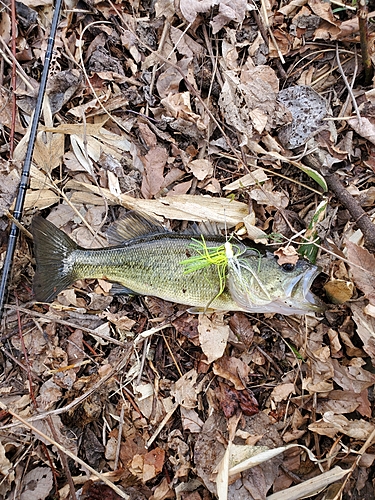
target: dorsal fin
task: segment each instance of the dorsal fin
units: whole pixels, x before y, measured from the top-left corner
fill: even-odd
[[[132,211],[126,214],[123,218],[113,224],[108,228],[107,235],[110,244],[117,245],[131,239],[143,236],[148,234],[163,233],[168,232],[158,220],[146,214],[140,212]]]
[[[211,221],[207,220],[208,221],[203,221],[198,224],[198,233],[207,236],[209,235],[222,236],[222,230],[225,226],[216,222]]]

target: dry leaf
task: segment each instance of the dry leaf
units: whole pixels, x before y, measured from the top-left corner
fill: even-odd
[[[203,422],[200,418],[195,410],[191,409],[181,406],[180,409],[181,416],[183,429],[188,430],[192,433],[199,433],[203,425]]]
[[[354,286],[352,282],[345,280],[331,280],[324,285],[324,290],[329,300],[334,304],[342,304],[346,302],[352,298],[354,291]]]
[[[250,173],[223,187],[223,191],[233,191],[239,189],[245,188],[249,186],[256,185],[265,182],[268,178],[266,174],[263,169],[259,168]]]
[[[170,36],[172,41],[176,48],[179,53],[188,57],[188,58],[195,57],[199,55],[203,52],[203,48],[201,44],[197,43],[194,39],[181,30],[171,25],[170,32]]]
[[[219,5],[219,13],[215,16],[213,18],[211,22],[213,35],[217,33],[226,25],[232,21],[239,23],[242,23],[245,17],[246,12],[248,3],[246,0],[221,0],[218,2],[217,0],[213,3]]]
[[[280,192],[272,191],[273,187],[272,184],[268,184],[268,180],[263,186],[262,189],[258,188],[252,189],[249,194],[252,200],[256,200],[258,204],[265,205],[269,207],[280,208],[286,208],[289,203],[289,195],[285,192]]]
[[[281,247],[274,252],[274,255],[276,255],[278,259],[278,263],[281,267],[284,264],[290,264],[294,265],[298,262],[299,258],[299,256],[295,248],[291,246],[286,246],[288,247]]]
[[[156,195],[160,190],[163,184],[164,180],[163,174],[167,159],[169,158],[165,148],[157,146],[149,151],[146,156],[141,158],[145,168],[145,172],[144,172],[141,190],[144,197],[148,199]]]
[[[251,345],[253,341],[254,335],[254,330],[252,325],[249,320],[244,313],[240,312],[236,312],[231,316],[229,324],[230,328],[238,340],[243,343],[247,350]]]
[[[52,191],[47,189],[35,191],[28,190],[26,194],[25,203],[25,209],[37,209],[41,210],[49,207],[59,202],[60,197]]]
[[[14,470],[12,469],[12,465],[8,458],[6,456],[6,452],[4,447],[1,441],[0,442],[0,474],[10,482],[14,480]]]
[[[309,425],[308,428],[313,432],[333,438],[335,437],[337,433],[342,433],[348,436],[365,442],[375,428],[373,424],[362,419],[350,420],[344,416],[335,414],[332,412],[326,412],[321,420]]]
[[[277,403],[288,399],[290,395],[295,393],[295,387],[293,383],[284,383],[286,384],[281,384],[275,387],[272,392],[271,395],[272,399]]]
[[[264,66],[258,66],[251,68],[246,68],[242,73],[240,80],[233,71],[227,71],[224,75],[225,81],[220,94],[219,103],[220,108],[225,117],[227,122],[239,132],[242,136],[242,144],[248,144],[251,148],[251,140],[253,136],[253,129],[260,133],[271,130],[277,106],[276,100],[278,88],[278,80],[276,74],[270,67]]]
[[[364,313],[363,308],[358,304],[354,303],[350,305],[353,312],[353,318],[356,324],[357,328],[357,332],[363,343],[363,348],[369,356],[375,359],[375,318]]]
[[[36,467],[27,473],[23,478],[22,482],[23,486],[21,495],[20,496],[20,500],[44,500],[48,496],[53,485],[53,480],[52,469],[45,467]]]
[[[191,96],[189,92],[182,93],[171,94],[167,97],[161,100],[161,103],[171,116],[177,119],[184,120],[193,123],[198,129],[202,131],[206,129],[206,124],[202,121],[202,117],[192,111],[190,102]]]
[[[228,380],[234,384],[235,389],[240,390],[244,390],[248,381],[248,376],[250,371],[249,366],[239,359],[234,357],[223,356],[223,357],[213,364],[213,372],[217,375],[227,380]]]
[[[199,318],[198,330],[200,343],[202,350],[207,357],[207,363],[209,364],[218,359],[222,356],[225,350],[230,330],[228,325],[223,322],[223,314],[216,314],[209,316],[202,314]]]
[[[182,14],[189,23],[193,23],[199,13],[208,12],[214,4],[214,0],[180,0],[179,5]]]
[[[133,475],[137,476],[140,479],[145,483],[146,482],[153,478],[161,472],[164,464],[165,456],[165,451],[160,448],[156,448],[143,455],[138,454],[134,456],[129,469]]]
[[[375,144],[375,126],[372,120],[366,117],[362,116],[361,118],[361,122],[358,121],[358,118],[352,118],[348,120],[348,124],[360,135],[371,142],[373,144]]]
[[[363,369],[360,365],[366,364],[361,358],[352,358],[348,366],[342,366],[336,358],[331,360],[334,371],[333,381],[345,390],[348,390],[360,393],[375,383],[375,375],[367,370]]]
[[[213,176],[213,167],[212,163],[208,160],[202,159],[198,159],[192,161],[188,163],[188,167],[196,178],[199,180],[202,180],[209,176]]]
[[[350,263],[350,268],[351,274],[358,288],[364,293],[366,298],[375,306],[375,276],[374,272],[375,268],[375,256],[365,249],[346,239],[347,257]]]
[[[195,369],[192,369],[184,375],[175,383],[174,387],[170,393],[175,397],[176,403],[188,409],[192,409],[196,407],[197,403],[197,393],[195,387],[198,375]]]
[[[248,213],[248,209],[247,204],[230,200],[226,198],[215,198],[208,196],[185,195],[171,196],[154,200],[147,200],[134,198],[125,194],[121,195],[120,200],[116,197],[107,189],[98,187],[93,185],[71,180],[66,184],[66,189],[72,189],[77,190],[75,201],[78,202],[81,196],[87,203],[87,198],[86,193],[94,193],[100,196],[104,196],[110,204],[121,204],[127,208],[137,210],[157,216],[162,216],[166,218],[199,222],[207,220],[225,224],[230,228],[241,222]],[[92,200],[103,204],[105,203],[97,198]]]

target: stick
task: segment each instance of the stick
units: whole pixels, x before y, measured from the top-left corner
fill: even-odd
[[[361,48],[362,62],[364,69],[365,81],[365,85],[369,85],[371,82],[373,74],[372,62],[370,57],[369,50],[368,19],[368,9],[366,4],[366,0],[359,0],[358,5],[358,18],[359,22],[360,42]]]
[[[354,221],[363,234],[365,242],[365,247],[371,252],[375,252],[375,225],[371,220],[369,216],[354,198],[347,190],[341,182],[337,174],[333,173],[324,177],[330,190],[334,192],[338,199],[345,207],[348,210]]]
[[[55,10],[53,16],[50,34],[48,40],[43,71],[41,78],[39,90],[35,109],[32,121],[29,140],[20,183],[13,215],[16,220],[20,221],[22,215],[25,198],[29,180],[30,170],[34,147],[35,139],[37,132],[39,119],[42,107],[48,74],[51,61],[52,54],[57,27],[61,8],[62,0],[56,0]],[[9,237],[8,246],[4,262],[0,285],[0,322],[2,318],[3,309],[9,276],[12,264],[18,233],[18,228],[16,224],[12,223]]]

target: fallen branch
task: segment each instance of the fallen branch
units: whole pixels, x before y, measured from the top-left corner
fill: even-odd
[[[375,252],[375,226],[368,215],[354,198],[343,185],[337,174],[333,173],[325,176],[325,179],[330,190],[333,191],[340,202],[349,212],[355,223],[362,232],[365,240],[365,246],[370,252]]]

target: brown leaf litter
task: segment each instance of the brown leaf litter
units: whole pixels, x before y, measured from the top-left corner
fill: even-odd
[[[317,0],[277,2],[158,0],[151,5],[145,1],[69,3],[61,15],[23,215],[25,228],[37,211],[87,248],[106,246],[106,227],[129,210],[138,210],[165,222],[172,230],[183,231],[192,223],[216,223],[215,231],[265,245],[282,266],[294,267],[302,244],[307,245],[323,272],[312,288],[329,305],[324,314],[283,317],[277,314],[213,313],[194,315],[184,307],[151,297],[114,296],[107,280],[80,280],[49,304],[32,302],[33,252],[26,232],[19,239],[1,334],[0,498],[164,499],[195,500],[224,499],[371,498],[375,496],[371,472],[375,459],[373,414],[375,301],[373,210],[375,194],[374,91],[363,86],[356,7]],[[1,81],[0,188],[0,259],[4,260],[9,216],[20,179],[30,123],[39,86],[52,10],[51,1],[17,2],[17,33],[11,31],[11,9],[3,8],[0,20]],[[12,59],[16,64],[16,89],[11,86]],[[371,23],[367,40],[373,53],[374,37]],[[315,212],[325,199],[325,212]],[[9,50],[13,36],[16,53]],[[16,147],[9,151],[13,133]]]

